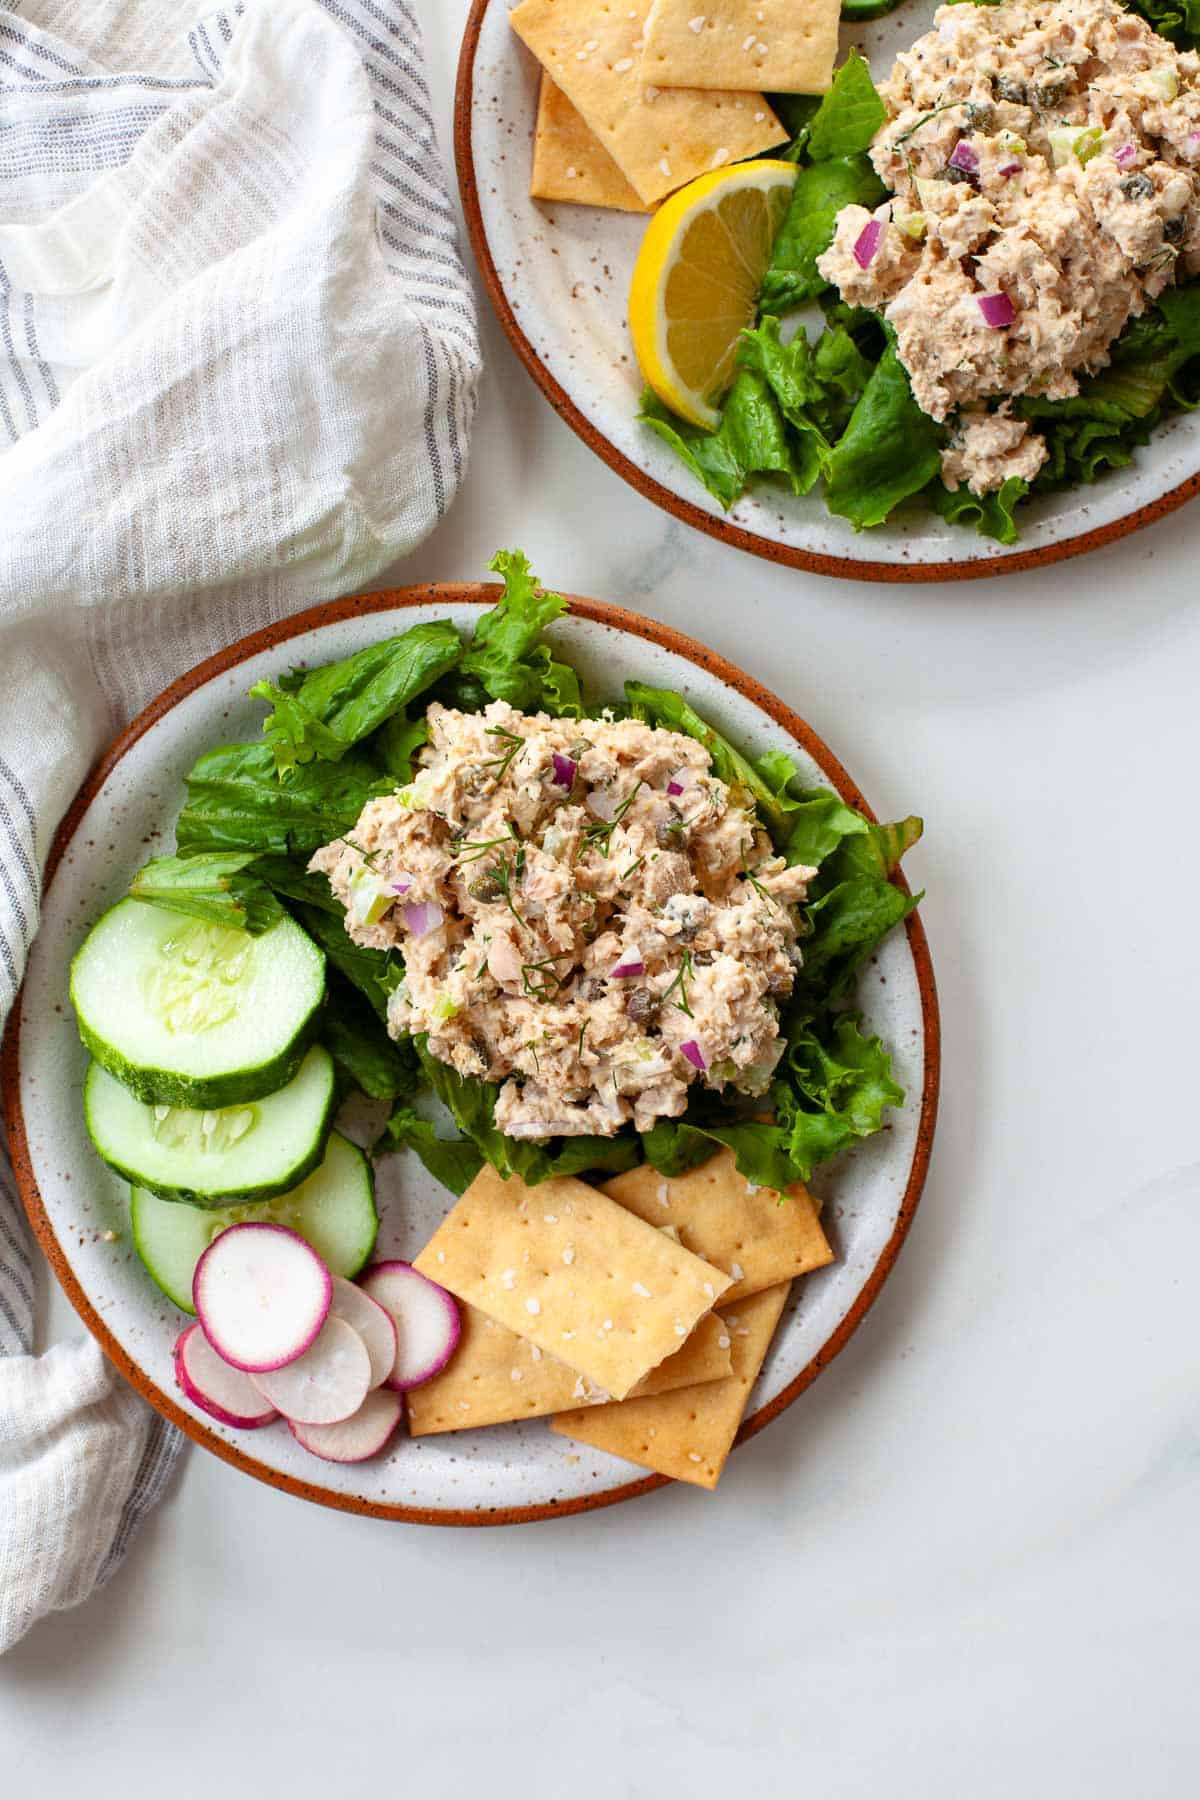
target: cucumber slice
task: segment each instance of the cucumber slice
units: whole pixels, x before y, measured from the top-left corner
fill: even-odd
[[[323,1163],[301,1186],[266,1203],[214,1210],[163,1199],[137,1186],[131,1196],[131,1224],[134,1247],[148,1273],[167,1298],[186,1313],[193,1313],[192,1280],[199,1257],[217,1235],[235,1223],[262,1221],[280,1224],[294,1230],[316,1250],[333,1274],[352,1279],[371,1257],[378,1228],[371,1169],[364,1153],[335,1131],[329,1139]]]
[[[296,1072],[315,1029],[325,989],[324,954],[289,916],[258,937],[126,898],[104,915],[90,933],[72,963],[70,991],[83,1041],[95,1059],[143,1101],[177,1107],[215,1108],[257,1099],[282,1087]]]
[[[189,1202],[208,1208],[268,1200],[294,1189],[321,1162],[336,1103],[334,1063],[324,1047],[312,1046],[289,1084],[259,1100],[217,1109],[188,1109],[142,1102],[96,1061],[89,1066],[83,1092],[85,1120],[94,1146],[106,1163],[133,1183],[169,1200]]]

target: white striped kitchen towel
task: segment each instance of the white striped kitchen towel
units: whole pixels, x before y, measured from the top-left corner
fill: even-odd
[[[40,872],[56,823],[101,744],[171,678],[222,644],[303,604],[361,587],[417,543],[446,511],[462,479],[480,364],[475,319],[434,136],[418,23],[407,0],[254,0],[203,16],[173,0],[27,0],[0,15],[0,862],[0,1024],[11,1007],[38,918]],[[117,1567],[140,1519],[163,1491],[179,1440],[113,1375],[90,1340],[34,1357],[32,1248],[0,1149],[0,1651],[46,1611],[78,1602]]]

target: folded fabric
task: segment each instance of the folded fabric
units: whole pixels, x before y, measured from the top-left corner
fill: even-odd
[[[316,600],[360,588],[416,545],[446,511],[463,477],[480,364],[474,312],[435,141],[418,24],[406,0],[260,0],[198,18],[169,0],[26,0],[20,12],[0,10],[0,658],[8,680],[0,720],[0,1024],[12,1004],[38,918],[40,873],[55,826],[101,744],[176,674],[239,635]],[[0,1183],[0,1358],[0,1471],[0,1649],[46,1609],[74,1603],[116,1566],[140,1515],[161,1490],[178,1442],[85,1343],[33,1359],[31,1246],[6,1172]]]

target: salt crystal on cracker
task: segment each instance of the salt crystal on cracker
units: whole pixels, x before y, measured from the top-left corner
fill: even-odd
[[[611,1398],[562,1362],[470,1306],[461,1307],[462,1333],[456,1353],[444,1370],[407,1396],[409,1431],[415,1437],[498,1424],[518,1419],[546,1416],[581,1403]],[[684,1344],[636,1385],[635,1394],[653,1394],[727,1378],[732,1373],[731,1342],[718,1315],[712,1314],[701,1320]]]
[[[646,20],[644,78],[665,89],[767,90],[773,92],[823,93],[830,88],[838,44],[839,0],[714,0],[709,11],[698,20],[692,9],[695,0],[654,0]]]
[[[737,1172],[732,1152],[724,1148],[717,1156],[668,1184],[646,1165],[605,1182],[603,1191],[660,1230],[670,1219],[683,1246],[727,1273],[734,1284],[723,1297],[726,1304],[791,1277],[825,1266],[833,1260],[833,1252],[820,1225],[815,1202],[800,1183],[781,1197],[769,1188],[749,1190],[745,1178]]]
[[[721,90],[712,84],[659,86],[659,74],[642,84],[648,72],[641,38],[648,7],[643,3],[624,17],[615,12],[598,13],[591,0],[522,0],[509,15],[510,24],[583,119],[646,206],[707,170],[717,146],[726,145],[730,162],[753,156],[786,140],[787,133],[759,93],[756,99],[767,115],[759,123],[744,115],[733,117],[734,92]],[[708,35],[687,33],[690,43],[702,44]]]
[[[649,209],[561,89],[542,71],[530,188],[531,197],[548,201],[561,201],[623,211],[645,212]]]
[[[745,1335],[732,1346],[733,1373],[729,1378],[650,1397],[627,1398],[624,1402],[563,1412],[552,1418],[551,1427],[556,1433],[624,1458],[643,1467],[709,1489],[715,1488],[740,1426],[751,1390],[761,1369],[787,1299],[790,1283],[785,1282],[749,1298],[740,1309]]]

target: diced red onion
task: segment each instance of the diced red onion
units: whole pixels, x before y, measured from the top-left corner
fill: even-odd
[[[413,884],[413,877],[407,873],[401,873],[389,884],[390,890],[396,894],[402,896],[410,890]]]
[[[1014,158],[998,167],[997,172],[1001,177],[1007,178],[1023,171],[1025,164],[1018,158]]]
[[[610,972],[610,979],[623,979],[639,976],[645,973],[645,964],[639,948],[635,945],[628,948]]]
[[[877,252],[884,233],[884,225],[882,221],[871,218],[861,231],[852,248],[852,254],[859,267],[864,270],[868,268]]]
[[[1114,160],[1120,168],[1126,169],[1135,161],[1137,154],[1136,146],[1132,142],[1127,142],[1119,147],[1114,153]],[[1200,143],[1200,134],[1192,134],[1188,141],[1191,147],[1193,137]]]
[[[610,790],[598,789],[589,793],[587,797],[587,809],[597,818],[607,823],[612,822],[618,803],[614,794]]]
[[[667,792],[669,796],[680,796],[685,792],[685,788],[679,781],[673,779],[668,783]]]
[[[966,138],[958,141],[949,159],[949,167],[966,174],[976,174],[979,168],[979,154]]]
[[[986,324],[992,329],[1002,329],[1012,325],[1016,316],[1016,311],[1012,301],[1007,293],[1001,291],[994,294],[976,296],[977,302]]]
[[[1188,153],[1193,156],[1200,153],[1200,131],[1194,131],[1188,134],[1186,141],[1186,145]]]
[[[706,1070],[708,1066],[707,1062],[699,1045],[696,1040],[687,1040],[680,1045],[681,1054],[698,1070],[702,1072]]]
[[[554,784],[569,790],[573,785],[576,775],[578,766],[575,760],[563,754],[556,752],[552,756]]]
[[[418,937],[426,935],[435,930],[443,923],[444,915],[442,908],[437,902],[430,902],[409,903],[403,910],[405,921],[412,934]]]

